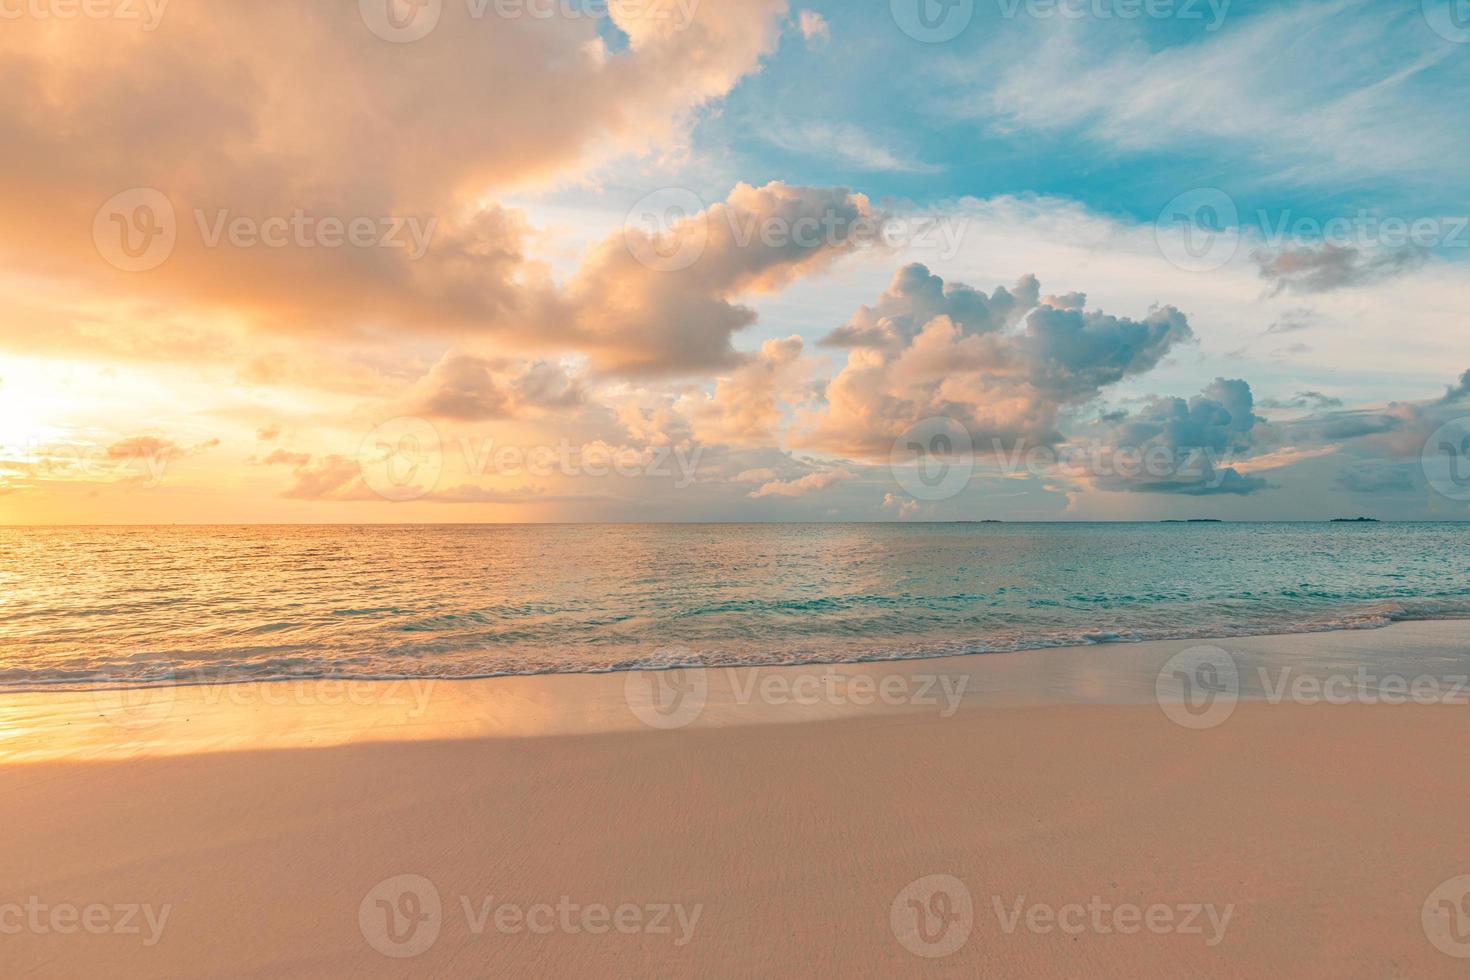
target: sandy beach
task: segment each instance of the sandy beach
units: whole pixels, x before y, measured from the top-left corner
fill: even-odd
[[[1467,709],[1450,688],[1470,649],[1463,623],[1418,623],[1380,630],[1222,641],[1249,678],[1266,662],[1320,674],[1377,653],[1385,673],[1445,684],[1419,698],[1311,697],[1312,685],[1265,683],[1286,697],[1257,696],[1249,683],[1220,723],[1189,728],[1153,697],[1159,668],[1191,644],[1172,642],[828,668],[765,669],[757,682],[711,670],[703,712],[686,723],[647,725],[625,675],[511,678],[438,684],[429,699],[329,704],[322,690],[280,698],[253,684],[225,696],[199,688],[172,688],[167,711],[118,724],[97,693],[5,696],[0,713],[8,763],[0,768],[0,943],[9,976],[813,976],[1109,975],[1367,977],[1464,975],[1470,922],[1470,832],[1466,825]],[[842,678],[803,697],[801,674]],[[958,700],[945,700],[943,678],[967,677]]]

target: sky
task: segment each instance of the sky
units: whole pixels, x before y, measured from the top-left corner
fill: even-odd
[[[1326,519],[1470,519],[1470,117],[1470,6],[1462,0],[887,0],[867,4],[746,0],[348,0],[203,6],[178,0],[28,0],[0,6],[0,282],[0,524],[603,521]]]

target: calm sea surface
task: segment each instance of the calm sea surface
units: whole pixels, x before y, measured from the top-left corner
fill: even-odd
[[[301,676],[454,676],[591,671],[684,663],[775,663],[913,657],[1158,638],[1209,637],[1380,626],[1399,619],[1470,617],[1470,524],[813,524],[809,525],[627,525],[0,529],[0,683],[11,688],[109,678],[144,681]]]

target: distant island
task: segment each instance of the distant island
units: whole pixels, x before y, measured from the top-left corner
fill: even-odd
[[[1335,518],[1330,521],[1333,523],[1379,523],[1379,520],[1371,517],[1357,517],[1355,518]]]
[[[1222,519],[1210,519],[1165,519],[1160,522],[1164,523],[1223,523]]]

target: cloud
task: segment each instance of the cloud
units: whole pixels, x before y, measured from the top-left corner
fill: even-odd
[[[130,460],[173,461],[192,455],[197,455],[220,445],[220,439],[213,438],[186,448],[168,439],[151,436],[135,436],[109,445],[106,450],[106,457],[113,460]]]
[[[1464,390],[1468,372],[1441,397],[1422,402],[1394,401],[1382,407],[1328,412],[1281,424],[1282,437],[1299,444],[1343,443],[1347,450],[1361,455],[1370,453],[1376,456],[1419,457],[1430,434],[1441,425],[1464,414],[1464,408],[1460,401],[1468,392]]]
[[[1259,402],[1260,407],[1270,409],[1305,409],[1316,411],[1327,409],[1341,408],[1344,403],[1342,399],[1312,390],[1298,392],[1289,399],[1266,399]]]
[[[610,397],[608,406],[620,433],[632,442],[657,447],[675,447],[689,444],[693,438],[691,424],[686,416],[679,411],[679,400],[666,391],[648,388],[639,388]]]
[[[36,17],[8,21],[0,41],[0,140],[0,259],[13,270],[63,279],[107,294],[242,318],[257,327],[287,333],[492,329],[515,337],[554,321],[546,272],[526,259],[524,218],[496,202],[508,192],[545,187],[620,155],[649,153],[679,143],[696,110],[723,96],[776,45],[787,8],[784,0],[739,0],[691,7],[676,0],[614,6],[609,15],[628,42],[615,51],[602,42],[596,18],[478,17],[463,3],[445,3],[436,30],[415,44],[391,44],[374,35],[353,3],[261,1],[220,11],[173,4],[159,30],[149,32]],[[153,188],[168,202],[146,223],[130,198],[115,227],[104,213],[99,233],[120,235],[134,219],[153,228],[172,209],[177,237],[166,261],[144,274],[123,274],[105,263],[91,232],[100,205],[130,188]],[[236,223],[279,232],[280,246],[242,245]],[[356,221],[371,229],[372,246],[342,246],[344,230]]]
[[[1333,412],[1305,420],[1296,428],[1314,433],[1317,438],[1331,441],[1346,440],[1392,432],[1402,428],[1406,420],[1404,414],[1379,410],[1351,410],[1343,412]]]
[[[411,411],[435,418],[470,421],[524,417],[539,410],[571,408],[581,403],[584,397],[583,387],[559,365],[545,361],[517,362],[502,358],[487,358],[450,350],[441,358],[410,394]]]
[[[1456,383],[1450,386],[1442,400],[1445,404],[1455,402],[1470,396],[1470,370],[1466,370],[1459,378]]]
[[[922,173],[940,173],[943,167],[927,163],[895,150],[872,132],[854,123],[825,120],[772,118],[768,116],[760,119],[759,136],[772,145],[789,152],[806,155],[855,170],[869,172]]]
[[[881,507],[886,510],[893,509],[900,520],[914,516],[919,512],[921,505],[916,499],[902,497],[888,492],[884,497]]]
[[[172,464],[189,457],[199,456],[220,445],[220,439],[213,438],[189,445],[182,445],[172,439],[153,435],[136,435],[104,444],[64,437],[53,441],[29,440],[11,446],[0,446],[5,452],[0,458],[0,478],[8,491],[33,489],[42,485],[83,484],[157,487],[166,477]]]
[[[1244,474],[1283,469],[1304,461],[1321,458],[1333,455],[1341,449],[1340,445],[1330,444],[1322,446],[1284,446],[1247,457],[1234,459],[1231,463],[1233,468]]]
[[[1220,31],[1159,32],[1148,20],[1021,21],[967,32],[943,58],[893,31],[863,37],[859,23],[767,0],[623,6],[600,18],[476,19],[447,2],[438,31],[414,45],[387,44],[365,27],[354,5],[261,0],[237,11],[177,6],[151,35],[78,20],[17,19],[0,38],[0,273],[9,296],[3,412],[15,435],[172,459],[201,448],[192,426],[205,419],[241,451],[178,464],[182,486],[119,516],[219,519],[261,504],[248,498],[263,479],[325,501],[317,516],[360,491],[349,467],[362,432],[378,418],[421,413],[479,447],[504,441],[710,448],[697,493],[621,497],[609,517],[819,514],[834,500],[869,518],[879,513],[857,477],[823,496],[747,498],[761,488],[881,457],[911,423],[934,414],[963,419],[983,451],[993,437],[1063,445],[1083,420],[1122,403],[1100,426],[1137,422],[1138,391],[1193,392],[1217,373],[1210,360],[1271,328],[1255,355],[1305,339],[1317,352],[1268,377],[1272,425],[1257,425],[1229,468],[1243,478],[1299,476],[1311,485],[1250,505],[1263,515],[1324,490],[1336,467],[1305,462],[1326,451],[1391,460],[1419,453],[1433,424],[1470,404],[1470,375],[1447,391],[1425,368],[1451,353],[1464,276],[1449,248],[1409,278],[1386,252],[1299,244],[1249,263],[1255,233],[1230,267],[1204,277],[1170,266],[1155,246],[1156,205],[1203,178],[1188,164],[1210,156],[1245,217],[1261,205],[1284,230],[1350,203],[1376,215],[1454,212],[1444,165],[1469,147],[1448,94],[1464,87],[1467,65],[1413,14],[1370,3],[1304,3],[1234,15]],[[838,229],[881,214],[879,191],[917,197],[894,207],[964,212],[967,232],[934,270],[906,266],[913,283],[883,291],[893,265],[939,251],[913,241],[876,278],[851,241],[773,242],[750,229],[833,216]],[[134,275],[112,267],[92,235],[96,209],[119,190],[157,187],[176,214],[179,241],[163,266]],[[702,254],[677,271],[638,262],[650,232],[610,230],[632,197],[676,181],[706,197],[667,239],[700,233]],[[214,229],[299,217],[305,222],[384,221],[413,247],[251,247],[206,241]],[[978,144],[992,177],[1018,187],[1019,198],[946,201],[954,182],[915,179],[971,157]],[[916,56],[900,68],[925,96],[882,105],[868,85],[875,52]],[[989,117],[978,127],[935,80],[983,71]],[[805,187],[825,170],[906,176],[861,181],[873,200],[842,188]],[[1106,203],[1109,216],[1019,189],[1027,183]],[[1098,166],[1061,174],[1055,150],[1079,145]],[[1112,517],[1160,503],[1106,497]],[[1198,359],[1177,356],[1191,332],[1209,333]],[[786,453],[807,446],[841,462],[799,463]],[[1427,171],[1431,186],[1372,177]],[[1185,387],[1150,385],[1149,371],[1189,379]],[[59,500],[51,517],[97,516]],[[1006,125],[1053,133],[1007,140]],[[1284,297],[1262,311],[1262,284]],[[1382,404],[1407,389],[1424,402]]]
[[[1087,299],[1087,293],[1075,291],[1060,295],[1049,295],[1042,298],[1041,303],[1045,305],[1064,310],[1081,310],[1085,308]]]
[[[296,468],[304,467],[311,462],[311,454],[303,452],[293,452],[283,449],[276,449],[258,462],[262,465],[286,465]]]
[[[1285,310],[1280,317],[1269,325],[1265,333],[1270,334],[1277,334],[1294,332],[1310,328],[1314,323],[1314,314],[1309,310],[1301,308],[1296,308]]]
[[[822,270],[842,256],[872,246],[882,214],[871,208],[866,197],[843,188],[797,187],[774,181],[761,187],[739,183],[724,200],[675,222],[662,235],[632,226],[595,246],[566,289],[565,315],[572,327],[570,336],[600,370],[631,375],[683,374],[733,367],[742,361],[730,342],[733,334],[755,322],[755,311],[735,301],[741,296],[778,291],[799,278]],[[693,261],[668,269],[658,260],[687,248]]]
[[[182,448],[170,440],[147,436],[139,436],[123,440],[108,446],[106,454],[109,459],[118,460],[144,459],[163,460],[174,460],[182,458],[187,454]]]
[[[1418,464],[1364,462],[1351,464],[1340,471],[1335,481],[1335,485],[1351,493],[1368,495],[1412,492],[1422,488],[1423,478]]]
[[[1219,378],[1190,400],[1174,397],[1154,398],[1136,412],[1110,425],[1102,434],[1104,466],[1098,466],[1083,476],[1099,490],[1198,495],[1227,494],[1246,495],[1268,487],[1266,479],[1246,474],[1245,468],[1230,465],[1236,456],[1248,454],[1261,440],[1261,428],[1269,424],[1254,412],[1254,401],[1248,382]]]
[[[357,459],[333,454],[312,463],[308,461],[296,467],[293,472],[294,483],[280,494],[284,498],[302,500],[335,499],[372,499],[361,483],[361,468]]]
[[[810,365],[802,358],[803,342],[799,336],[793,335],[787,338],[767,340],[759,351],[728,376],[719,380],[711,396],[695,398],[680,405],[680,409],[692,419],[694,437],[705,443],[745,446],[772,445],[779,441],[779,429],[783,416],[783,405],[804,398],[809,385]]]
[[[1311,353],[1313,349],[1311,346],[1298,342],[1287,345],[1283,347],[1274,349],[1271,353],[1274,359],[1279,360],[1284,360],[1290,357]]]
[[[1073,309],[1061,310],[1043,305],[1027,316],[1027,328],[1017,345],[1033,387],[1064,401],[1074,402],[1093,397],[1099,390],[1126,377],[1151,370],[1176,343],[1194,339],[1184,314],[1172,307],[1157,308],[1141,321]]]
[[[798,445],[867,458],[884,457],[902,432],[924,419],[941,415],[967,426],[978,446],[988,448],[992,440],[1055,442],[1058,412],[1096,397],[1105,387],[1153,369],[1172,348],[1193,338],[1186,316],[1174,307],[1154,308],[1141,321],[1075,308],[1075,293],[1062,309],[1039,301],[1040,285],[1032,275],[988,295],[962,283],[946,283],[922,265],[912,264],[900,269],[874,307],[862,306],[847,323],[828,334],[823,344],[850,349],[848,363],[826,388],[824,410],[808,413]]]
[[[757,499],[774,496],[783,497],[798,497],[826,490],[852,477],[852,472],[841,468],[833,468],[810,473],[794,480],[773,480],[762,485],[748,494],[750,498]]]
[[[830,28],[828,22],[820,13],[805,8],[798,13],[798,27],[804,39],[809,42],[825,41],[830,39]]]
[[[957,76],[969,89],[959,100],[998,131],[1069,132],[1105,154],[1139,156],[1164,153],[1188,160],[1203,151],[1222,161],[1221,170],[1247,181],[1277,181],[1297,188],[1307,179],[1338,187],[1372,177],[1393,176],[1442,187],[1443,161],[1466,157],[1470,144],[1452,106],[1466,76],[1458,51],[1392,5],[1352,0],[1288,4],[1249,15],[1200,3],[1205,27],[1185,43],[1159,44],[1127,24],[1093,19],[1065,26],[1038,21],[1029,37],[1016,24],[967,69],[946,65],[940,84]],[[1184,184],[1162,195],[1160,202],[1190,187]],[[1211,26],[1215,11],[1229,19]]]
[[[446,490],[427,494],[422,499],[430,502],[456,504],[472,504],[483,503],[529,505],[600,502],[613,499],[610,495],[602,493],[568,494],[551,492],[547,487],[535,485],[524,485],[506,490],[491,489],[471,484],[462,484]]]
[[[1040,288],[1034,276],[1023,277],[1011,290],[999,286],[989,296],[963,283],[947,283],[922,264],[912,263],[899,269],[873,307],[861,306],[848,322],[832,331],[820,341],[823,345],[844,348],[871,348],[895,353],[910,344],[931,321],[943,316],[963,330],[980,333],[996,331],[1015,325],[1023,314],[1037,304]]]
[[[1369,284],[1393,277],[1420,265],[1427,259],[1427,251],[1409,248],[1367,253],[1353,246],[1323,243],[1284,249],[1274,252],[1262,248],[1251,255],[1258,266],[1260,275],[1270,283],[1269,295],[1275,296],[1287,291],[1313,293]],[[1267,332],[1282,332],[1274,327]],[[1289,325],[1286,329],[1301,329]]]
[[[306,501],[325,500],[341,502],[379,501],[384,499],[373,493],[363,481],[361,462],[357,457],[331,453],[316,458],[310,453],[276,449],[265,458],[249,460],[260,465],[287,466],[292,469],[292,483],[280,493],[281,498]]]
[[[466,356],[447,355],[432,370],[426,380],[427,391],[415,410],[430,416],[463,420],[480,420],[506,417],[510,414],[507,395],[498,387],[490,369],[490,362]]]

